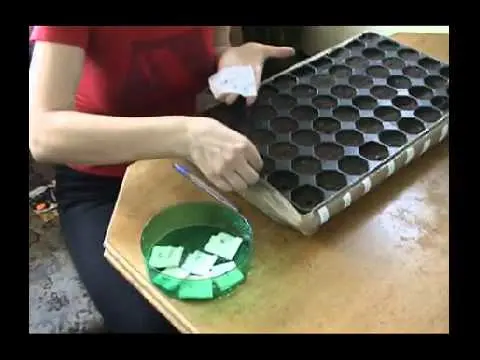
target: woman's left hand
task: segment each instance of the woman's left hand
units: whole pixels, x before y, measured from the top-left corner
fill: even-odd
[[[265,60],[269,58],[287,58],[293,56],[296,51],[290,47],[278,47],[251,42],[237,47],[229,47],[220,57],[218,66],[218,70],[232,66],[244,66],[249,65],[253,68],[255,75],[257,87],[257,90],[260,84],[263,67]],[[234,103],[238,96],[238,94],[227,93],[229,94],[222,94],[218,100],[230,104]],[[255,97],[248,97],[246,100],[248,105],[250,105],[255,101]]]

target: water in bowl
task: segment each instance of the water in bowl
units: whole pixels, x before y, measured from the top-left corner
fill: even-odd
[[[204,225],[194,225],[173,230],[168,233],[153,246],[182,246],[184,249],[181,260],[181,265],[189,255],[198,250],[204,251],[205,246],[211,237],[221,232],[228,233],[233,236],[241,237],[241,234],[236,234],[214,226]],[[219,258],[216,263],[217,264],[234,261],[236,265],[236,269],[221,275],[215,278],[208,279],[204,284],[206,286],[212,285],[212,296],[206,296],[204,300],[215,299],[228,294],[239,285],[245,281],[249,270],[252,248],[249,241],[243,241],[232,260]],[[160,282],[154,282],[163,292],[172,297],[179,298],[180,287],[187,285],[200,286],[200,282],[205,280],[186,278],[188,279],[176,280],[179,286],[164,285]],[[234,276],[238,280],[240,279],[238,271],[242,274],[242,280],[234,283],[230,286],[224,280],[229,276]],[[149,268],[151,277],[155,278],[161,271]],[[232,273],[236,271],[236,275]]]

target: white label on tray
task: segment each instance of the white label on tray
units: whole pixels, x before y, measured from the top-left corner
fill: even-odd
[[[348,192],[343,196],[343,200],[344,202],[345,208],[349,207],[351,204],[351,196],[350,192]]]
[[[368,193],[370,191],[372,183],[371,184],[371,180],[370,177],[365,178],[362,182],[362,184],[364,188],[364,193]]]
[[[440,140],[438,141],[443,141],[443,140],[446,136],[448,132],[449,128],[449,125],[448,124],[444,126],[441,131]]]
[[[424,144],[422,152],[423,155],[429,148],[431,143],[430,139],[427,139],[425,143]]]
[[[396,161],[392,160],[391,161],[387,163],[387,166],[388,170],[387,175],[388,177],[392,175],[395,171],[395,162]]]
[[[406,152],[407,156],[406,160],[406,164],[410,163],[413,158],[414,158],[415,152],[413,146],[412,146],[408,148],[407,148]]]
[[[320,217],[321,224],[322,224],[326,223],[329,219],[330,218],[330,214],[328,208],[325,206],[324,206],[318,210],[318,213]]]

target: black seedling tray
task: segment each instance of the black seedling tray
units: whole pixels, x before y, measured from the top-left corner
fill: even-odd
[[[256,104],[247,108],[242,100],[231,106],[220,105],[209,110],[207,114],[244,134],[256,144],[264,160],[263,179],[282,193],[301,214],[306,214],[327,202],[338,193],[358,182],[366,175],[371,175],[387,161],[394,158],[403,150],[425,134],[449,113],[449,66],[417,51],[378,34],[364,33],[346,44],[297,68],[269,79],[261,86]]]

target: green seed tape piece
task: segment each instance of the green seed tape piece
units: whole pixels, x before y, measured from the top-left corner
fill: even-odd
[[[222,292],[229,289],[241,282],[245,277],[241,271],[236,268],[235,269],[219,277],[214,279],[215,283],[219,288]]]
[[[176,279],[172,277],[160,274],[159,274],[154,277],[152,281],[157,285],[166,290],[171,291],[175,290],[178,288],[182,281],[181,279]]]
[[[205,299],[213,299],[213,282],[209,278],[204,280],[195,280],[182,283],[179,289],[177,294],[180,299],[198,299],[196,300]]]
[[[183,251],[183,247],[161,246],[155,246],[152,250],[149,260],[149,265],[154,268],[160,268],[175,267],[179,265],[182,255]]]

